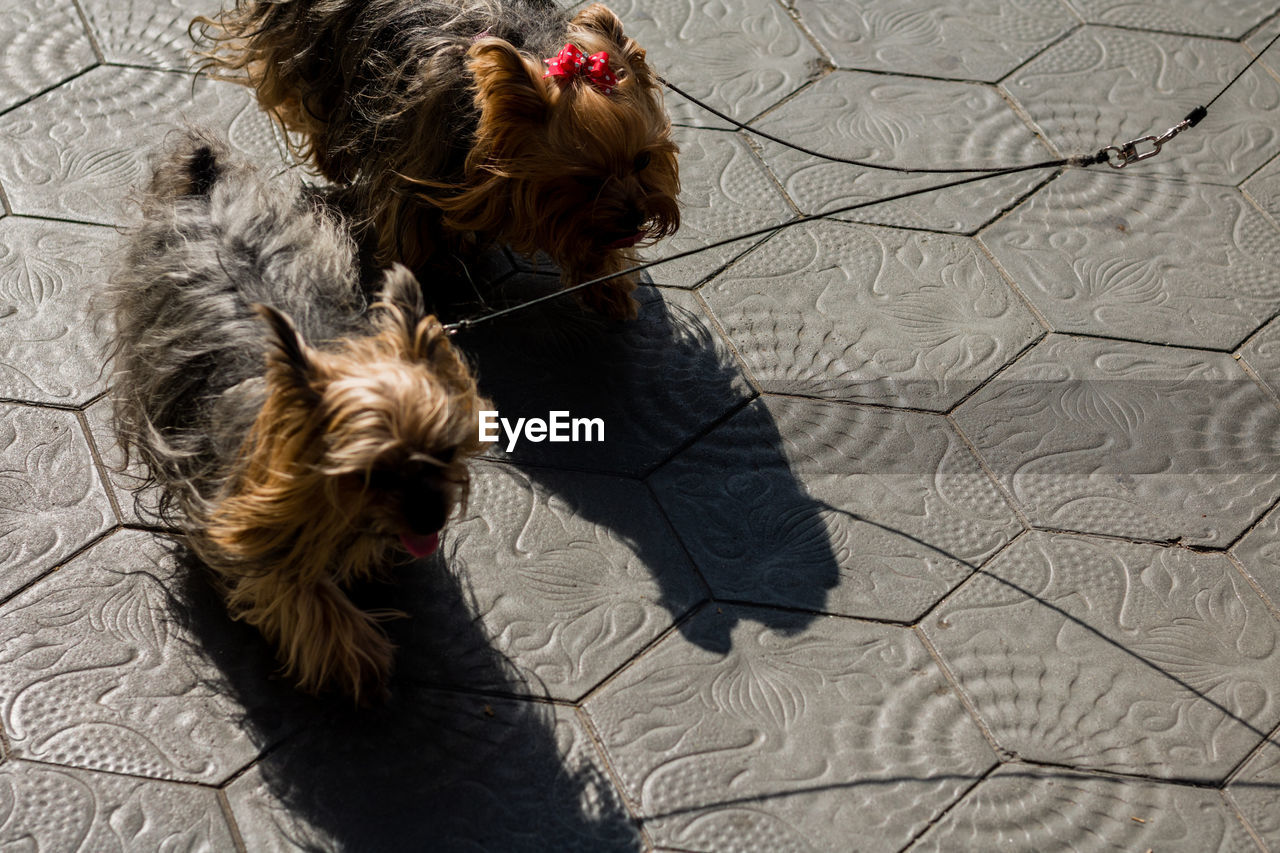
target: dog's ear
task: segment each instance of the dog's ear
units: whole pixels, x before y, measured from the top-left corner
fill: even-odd
[[[308,388],[316,373],[312,349],[306,345],[289,316],[268,305],[255,303],[254,309],[268,324],[273,332],[275,349],[268,357],[270,373],[291,380],[298,388]]]
[[[598,34],[617,46],[622,55],[618,57],[632,72],[640,83],[646,86],[655,85],[652,73],[647,64],[645,50],[625,34],[621,20],[607,6],[597,3],[586,7],[571,20],[569,33],[572,37],[575,30]]]
[[[422,291],[420,284],[412,272],[401,263],[394,263],[384,274],[382,285],[380,289],[378,301],[383,304],[397,307],[403,312],[410,323],[416,323],[425,313]]]
[[[531,123],[545,123],[549,106],[547,98],[548,90],[542,79],[542,71],[535,68],[507,41],[491,37],[478,40],[468,51],[468,67],[474,78],[477,93],[476,101],[482,112],[482,119],[500,117],[505,121],[519,120]]]

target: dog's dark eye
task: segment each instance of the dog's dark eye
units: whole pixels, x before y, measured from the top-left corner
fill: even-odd
[[[651,153],[647,151],[643,151],[635,157],[633,164],[634,171],[637,172],[643,171],[651,162]]]

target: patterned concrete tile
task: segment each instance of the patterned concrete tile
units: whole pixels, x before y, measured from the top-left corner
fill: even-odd
[[[75,414],[70,412],[45,410],[0,404],[0,596],[9,596],[109,529],[116,521]]]
[[[91,438],[107,471],[108,482],[125,523],[138,524],[155,524],[159,497],[158,487],[143,488],[146,467],[136,462],[126,468],[124,455],[111,424],[111,402],[106,396],[84,410]]]
[[[0,111],[7,109],[24,99],[44,90],[93,65],[96,60],[89,38],[72,2],[68,0],[35,0],[29,3],[7,3],[0,19]]]
[[[1270,42],[1280,34],[1280,14],[1274,14],[1271,18],[1256,30],[1249,38],[1245,40],[1245,44],[1254,52],[1259,52],[1265,50]],[[1274,69],[1280,63],[1280,59],[1273,53],[1269,52],[1263,57],[1262,61]],[[1274,45],[1270,50],[1274,51],[1277,49]]]
[[[410,850],[579,851],[583,853],[620,853],[642,849],[638,832],[604,770],[596,749],[571,708],[420,690],[405,696],[402,704],[372,713],[323,718],[228,787],[228,798],[248,850],[272,853],[303,849],[346,850]]]
[[[246,709],[210,684],[215,672],[193,650],[193,637],[174,617],[173,589],[178,577],[164,545],[148,534],[122,530],[0,608],[0,618],[7,627],[0,649],[0,711],[14,756],[43,762],[155,778],[218,784],[255,758],[260,748],[238,725]]]
[[[1268,386],[1274,394],[1280,395],[1280,318],[1274,319],[1248,340],[1238,353],[1264,384]]]
[[[681,195],[681,227],[678,233],[643,253],[645,260],[657,260],[680,252],[698,248],[728,237],[792,219],[792,211],[775,183],[738,135],[714,130],[677,128],[674,135],[680,147]],[[763,239],[759,237],[651,268],[648,273],[659,284],[686,287],[695,286],[726,263]]]
[[[1147,177],[1118,176],[1095,171],[1071,170],[979,236],[1024,294],[1057,331],[1087,333],[1188,346],[1231,349],[1280,308],[1280,231],[1232,188]]]
[[[1049,769],[1012,765],[1000,768],[909,849],[913,852],[965,850],[1049,850],[1078,853],[1174,850],[1226,853],[1252,853],[1257,849],[1241,822],[1229,811],[1218,792],[1208,789],[1087,775]]]
[[[901,621],[914,620],[1022,529],[1010,508],[944,419],[920,414],[769,397],[738,414],[650,477],[650,484],[718,598]]]
[[[949,78],[995,82],[1080,22],[1058,0],[982,0],[959,6],[943,2],[886,5],[865,0],[792,0],[791,5],[840,67]]]
[[[777,235],[700,290],[762,390],[946,410],[1044,332],[981,249],[968,238],[835,223],[818,223],[795,227]]]
[[[509,441],[494,443],[491,455],[523,463],[633,475],[651,469],[719,418],[747,400],[752,393],[730,351],[711,326],[694,296],[684,291],[647,289],[638,292],[645,301],[639,319],[614,329],[578,309],[571,299],[552,302],[459,335],[456,340],[477,368],[482,390],[491,397],[501,417],[513,425],[520,418],[548,419],[551,411],[569,412],[574,417],[602,419],[604,426],[604,441],[555,443],[520,440],[508,453]],[[504,282],[502,287],[524,288],[524,299],[560,285],[554,279],[521,277]]]
[[[1275,11],[1273,0],[1064,0],[1089,23],[1199,35],[1240,38]]]
[[[1280,223],[1280,157],[1277,157],[1242,184],[1241,188],[1249,195],[1251,199],[1277,222]]]
[[[1198,781],[1221,781],[1280,720],[1280,626],[1225,555],[1037,532],[1020,539],[932,614],[922,626],[999,745],[1018,757],[1062,765]]]
[[[105,390],[105,329],[99,328],[90,307],[95,291],[101,287],[109,257],[119,239],[111,229],[8,217],[0,221],[0,396],[28,401],[72,405],[82,403]]]
[[[897,850],[994,764],[994,754],[914,634],[907,630],[828,618],[813,623],[800,634],[787,636],[751,620],[767,616],[710,606],[695,617],[687,638],[671,637],[588,700],[585,706],[614,768],[655,843],[685,850],[847,850],[854,837],[860,850]],[[697,634],[721,632],[714,622],[739,620],[729,649],[717,654],[696,641]]]
[[[779,4],[769,0],[744,0],[731,6],[706,0],[617,0],[608,4],[624,23],[625,31],[646,49],[648,61],[656,73],[739,120],[750,118],[787,96],[820,70],[821,55]]]
[[[763,130],[788,141],[825,154],[902,168],[1002,167],[1043,161],[1053,157],[992,86],[852,72],[837,72],[827,76],[755,123]],[[974,176],[970,174],[904,174],[824,161],[761,139],[762,157],[805,214],[825,211]],[[937,230],[972,232],[1050,175],[1048,169],[994,178],[962,187],[863,208],[840,215],[843,219]]]
[[[1228,355],[1051,335],[1009,370],[956,409],[955,421],[1033,524],[1051,528],[1225,547],[1280,497],[1280,407]]]
[[[706,595],[704,589],[646,488],[638,482],[544,470],[524,472],[507,465],[475,465],[467,515],[448,528],[444,545],[451,571],[467,578],[471,600],[469,609],[488,637],[483,647],[430,654],[428,641],[450,616],[439,609],[458,607],[447,595],[426,593],[439,582],[430,571],[403,578],[400,585],[406,601],[422,602],[407,629],[428,635],[428,640],[410,634],[401,644],[399,670],[404,676],[456,683],[461,677],[469,687],[516,689],[571,700],[578,698],[651,642]],[[485,670],[491,648],[515,666],[524,687],[493,682],[508,675]]]
[[[170,130],[191,122],[203,125],[226,137],[234,148],[265,162],[280,162],[269,119],[256,109],[246,88],[204,79],[181,74],[103,66],[42,97],[0,117],[0,179],[14,212],[110,224],[126,223],[133,217],[129,201],[149,177],[149,153],[161,144]]]
[[[1274,733],[1261,750],[1251,759],[1231,781],[1227,788],[1228,793],[1238,806],[1246,821],[1271,851],[1280,850],[1280,812],[1275,807],[1277,794],[1280,790],[1280,736]]]
[[[169,70],[187,70],[192,64],[193,43],[188,34],[188,27],[195,15],[208,15],[216,11],[220,4],[185,0],[81,0],[88,20],[108,62]]]
[[[1232,551],[1240,561],[1245,570],[1255,581],[1276,608],[1280,610],[1280,507],[1268,513],[1249,533],[1233,546]]]
[[[1252,57],[1240,46],[1224,42],[1101,28],[1086,27],[1050,49],[1007,79],[1003,85],[1064,154],[1083,154],[1143,136],[1163,133],[1195,107],[1214,97]],[[1280,102],[1280,81],[1255,66],[1216,103],[1208,119],[1170,142],[1159,157],[1126,168],[1141,174],[1153,173],[1191,177],[1203,181],[1237,184],[1274,155],[1280,136],[1273,114]]]
[[[70,853],[97,851],[213,851],[234,849],[233,837],[217,803],[216,792],[210,789],[58,767],[43,766],[20,761],[5,763],[0,772],[0,845],[13,850],[66,851]]]

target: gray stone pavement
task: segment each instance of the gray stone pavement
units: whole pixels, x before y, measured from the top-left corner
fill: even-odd
[[[606,419],[605,445],[525,445],[477,463],[469,513],[448,531],[442,556],[363,594],[411,615],[391,627],[400,646],[393,700],[371,711],[299,696],[278,680],[263,641],[227,616],[184,557],[139,521],[107,419],[101,328],[89,319],[153,147],[183,121],[210,125],[254,159],[285,166],[279,138],[242,89],[190,76],[186,22],[213,7],[198,0],[0,0],[0,848],[17,850],[1146,851],[1280,851],[1280,52],[1267,55],[1190,131],[1138,167],[1034,172],[867,209],[654,268],[639,321],[610,331],[560,305],[460,337],[506,417],[563,409]],[[1006,165],[1077,153],[1164,129],[1211,96],[1280,29],[1278,0],[623,0],[615,8],[667,78],[739,118],[813,148],[900,166]],[[685,225],[654,257],[783,220],[939,181],[819,161],[734,131],[672,94],[682,156]],[[549,286],[545,268],[499,254],[474,271],[511,295]]]

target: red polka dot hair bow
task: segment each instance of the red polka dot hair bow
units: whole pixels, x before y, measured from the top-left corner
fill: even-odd
[[[570,43],[565,45],[555,57],[544,60],[549,65],[544,77],[558,78],[569,81],[579,74],[584,76],[605,95],[611,95],[617,86],[617,76],[608,68],[609,53],[602,51],[588,57],[575,45]]]

